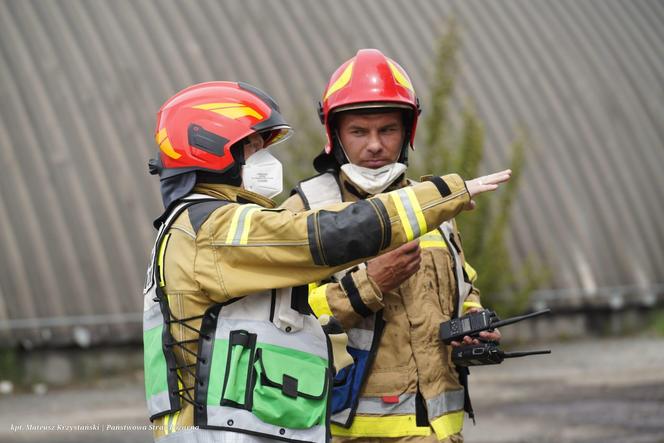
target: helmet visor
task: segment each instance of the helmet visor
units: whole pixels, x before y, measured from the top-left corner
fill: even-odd
[[[294,131],[290,126],[286,125],[274,127],[260,133],[264,139],[264,147],[272,146],[282,142],[286,140],[291,137]]]

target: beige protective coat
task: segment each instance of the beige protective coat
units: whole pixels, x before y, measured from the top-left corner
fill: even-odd
[[[316,211],[297,213],[282,209],[275,209],[272,201],[236,187],[221,185],[202,185],[195,188],[194,192],[233,202],[216,209],[195,233],[187,211],[180,215],[170,229],[170,236],[163,260],[165,289],[172,314],[179,319],[201,315],[212,305],[266,289],[296,286],[323,279],[362,260],[330,267],[327,263],[315,264],[310,242],[321,242],[318,230],[312,234],[308,229],[308,218],[316,216]],[[453,218],[470,200],[462,178],[456,175],[447,175],[442,179],[450,192],[445,197],[434,183],[423,183],[413,188],[427,227],[435,227],[445,220]],[[181,411],[156,419],[154,437],[159,438],[194,426],[192,405],[184,401]],[[407,242],[407,237],[393,200],[387,194],[378,196],[386,210],[390,226],[382,228],[389,250]],[[191,353],[175,348],[177,365],[194,364],[198,350],[198,334],[185,326],[175,323],[170,328],[175,341],[194,340],[185,345]],[[248,224],[239,233],[235,214],[247,205],[236,203],[239,198],[257,205]],[[183,388],[193,387],[195,378],[183,371]],[[200,329],[200,320],[192,320],[187,324],[195,329]],[[347,203],[337,205],[329,210],[338,211],[348,207]],[[238,237],[242,244],[233,244]],[[325,245],[318,244],[319,251]],[[348,224],[353,224],[351,215]],[[388,378],[397,377],[389,373]],[[389,296],[386,301],[392,303]]]
[[[361,396],[379,401],[385,396],[402,396],[417,393],[418,386],[425,400],[432,400],[446,393],[462,390],[457,372],[451,362],[451,347],[443,344],[438,337],[440,323],[450,319],[458,302],[453,257],[438,231],[420,238],[421,264],[419,271],[404,282],[395,290],[382,294],[364,269],[353,271],[352,277],[365,305],[375,312],[382,310],[385,326],[370,373],[362,389]],[[390,436],[389,441],[401,441],[393,437],[403,437],[403,441],[441,441],[457,443],[463,441],[459,429],[439,423],[446,419],[432,420],[431,427],[414,427],[415,416],[409,417],[412,426],[401,427],[389,417],[358,424],[367,415],[358,412],[353,426],[348,430],[339,426],[333,426],[332,431],[336,441],[346,441],[348,436],[355,436],[350,441],[381,441],[380,437]],[[325,295],[332,314],[346,330],[360,326],[363,318],[355,312],[341,284],[333,283],[326,285]],[[353,185],[341,171],[339,179],[343,201],[353,202],[368,196]],[[281,205],[294,211],[303,211],[305,207],[300,195],[295,194]],[[465,307],[480,307],[479,291],[472,286],[470,293],[465,299]],[[471,280],[475,279],[474,270],[466,264],[461,250],[458,255]],[[454,242],[461,248],[461,240],[453,222]],[[454,423],[462,423],[463,410],[456,410]],[[387,190],[405,187],[408,183],[403,181]]]

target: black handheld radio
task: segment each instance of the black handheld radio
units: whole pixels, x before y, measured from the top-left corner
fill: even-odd
[[[477,337],[480,332],[495,329],[495,328],[511,324],[530,318],[549,313],[551,309],[546,309],[540,311],[504,320],[501,320],[494,311],[484,310],[470,313],[470,314],[444,322],[440,324],[440,338],[444,343],[449,344],[453,341],[460,341],[466,336]]]
[[[452,350],[452,360],[455,365],[460,366],[474,366],[500,364],[506,358],[517,358],[531,355],[546,354],[551,354],[550,350],[527,351],[521,352],[504,352],[498,348],[497,344],[490,342],[477,345],[461,346]]]
[[[439,332],[441,340],[448,345],[453,341],[461,341],[464,336],[479,337],[479,332],[490,330],[548,313],[549,309],[503,320],[500,320],[494,311],[484,310],[471,313],[465,316],[441,323]],[[500,364],[506,358],[513,358],[541,354],[550,354],[551,350],[544,350],[506,353],[499,349],[496,342],[485,342],[477,345],[465,345],[452,349],[452,359],[455,365],[465,367],[472,366]]]

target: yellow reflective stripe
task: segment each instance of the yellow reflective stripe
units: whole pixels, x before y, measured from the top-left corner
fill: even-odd
[[[333,436],[364,437],[390,437],[413,436],[426,436],[431,435],[432,431],[430,427],[418,427],[416,423],[416,415],[407,415],[373,416],[356,415],[350,428],[345,428],[331,423],[331,431]]]
[[[313,312],[316,317],[321,317],[322,315],[326,315],[333,316],[332,312],[327,300],[326,294],[327,284],[320,286],[317,285],[317,283],[309,283],[309,289],[308,302]]]
[[[412,188],[408,187],[390,193],[402,223],[408,242],[419,236],[427,231],[426,221],[418,200]]]
[[[445,248],[447,247],[444,241],[442,240],[426,240],[422,241],[421,239],[420,243],[420,247],[423,249],[428,248]]]
[[[167,242],[171,235],[170,232],[164,236],[164,238],[161,243],[158,256],[158,257],[159,281],[160,288],[161,287],[165,286],[164,269],[163,263],[166,246]]]
[[[179,410],[172,414],[171,415],[171,420],[169,426],[168,424],[168,429],[167,433],[172,433],[177,431],[177,422],[180,414],[180,410]]]
[[[409,80],[393,63],[388,60],[387,62],[390,68],[395,79],[399,84],[413,92],[415,92]]]
[[[447,245],[444,240],[441,233],[437,229],[426,234],[420,238],[420,247],[424,249],[425,248],[447,248]]]
[[[237,229],[238,221],[240,217],[241,212],[243,208],[242,206],[238,206],[238,207],[235,211],[232,219],[226,239],[226,243],[231,244],[235,235],[235,233]]]
[[[415,214],[419,228],[419,233],[427,233],[427,228],[426,221],[422,210],[414,191],[411,187],[407,187],[403,189],[406,193],[410,202],[412,208]]]
[[[155,140],[157,144],[158,145],[159,145],[168,137],[166,128],[162,128],[155,136]]]
[[[165,435],[168,435],[170,431],[170,419],[172,414],[169,414],[164,417],[164,425],[163,430]]]
[[[395,205],[397,212],[402,224],[408,241],[413,240],[414,236],[413,230],[411,226],[405,209],[401,199],[397,192],[391,192],[390,195]]]
[[[477,278],[477,271],[467,262],[464,263],[464,268],[472,284],[473,283],[474,283]]]
[[[165,435],[176,431],[177,422],[180,414],[180,410],[179,410],[171,414],[165,415],[164,430]],[[178,368],[177,372],[178,376],[178,389],[183,390],[183,385],[181,380],[182,376],[181,372]]]
[[[156,142],[162,152],[169,157],[175,159],[179,159],[182,155],[175,151],[168,137],[167,132],[165,127],[156,134],[155,139]]]
[[[264,117],[253,108],[241,103],[208,103],[199,105],[192,107],[195,109],[207,110],[232,119],[238,119],[246,116],[250,116],[262,121]]]
[[[178,375],[178,389],[181,390],[183,389],[182,378],[182,374],[180,369],[177,369],[176,371]]]
[[[245,215],[244,225],[241,236],[240,241],[240,245],[246,245],[248,242],[248,236],[250,231],[251,219],[253,214],[260,210],[257,208],[250,208]]]
[[[440,417],[431,421],[430,423],[436,433],[436,437],[440,440],[446,439],[452,435],[460,433],[463,427],[463,411],[458,411]]]
[[[252,204],[250,205],[241,205],[235,210],[226,239],[226,244],[235,245],[246,245],[248,241],[248,237],[251,221],[251,215],[261,208],[257,205]]]
[[[323,99],[325,102],[331,94],[344,87],[350,80],[354,63],[355,62],[351,62],[345,69],[343,73],[339,77],[330,87],[326,93]]]
[[[463,310],[464,312],[469,309],[474,308],[476,308],[483,309],[482,305],[476,302],[467,301],[463,303]]]

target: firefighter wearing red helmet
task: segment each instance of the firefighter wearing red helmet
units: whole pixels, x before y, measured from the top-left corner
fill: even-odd
[[[327,140],[323,153],[315,159],[314,165],[319,172],[331,167],[346,164],[348,160],[340,143],[336,117],[345,111],[361,110],[365,113],[375,112],[398,111],[402,113],[405,132],[397,161],[407,163],[408,152],[407,145],[413,146],[418,117],[421,112],[419,102],[407,73],[399,64],[383,55],[380,51],[373,49],[358,50],[357,55],[344,63],[332,74],[319,105],[319,116],[325,128]]]
[[[465,260],[454,220],[428,227],[422,237],[379,257],[337,273],[332,277],[314,284],[308,299],[315,315],[333,317],[348,334],[347,352],[352,356],[349,366],[337,368],[331,403],[332,433],[336,442],[383,441],[461,442],[464,409],[473,414],[464,387],[464,378],[451,363],[450,349],[436,338],[440,323],[470,310],[481,308],[478,290],[474,286],[476,272]],[[334,202],[358,202],[384,191],[407,199],[418,185],[405,177],[409,149],[413,144],[420,108],[411,80],[401,66],[375,49],[362,49],[333,73],[323,94],[319,112],[327,137],[326,149],[314,159],[314,166],[321,174],[299,183],[295,194],[282,205],[294,211],[315,209]],[[487,339],[499,340],[500,333],[484,333]],[[411,217],[410,228],[417,229],[417,217]]]
[[[276,208],[270,197],[280,190],[281,165],[265,148],[288,136],[291,130],[273,100],[261,90],[243,83],[209,82],[187,88],[166,101],[158,113],[155,139],[160,153],[150,164],[151,173],[159,174],[165,213],[154,222],[158,230],[152,253],[144,291],[144,349],[146,398],[157,442],[257,442],[274,441],[322,442],[328,440],[328,401],[332,376],[326,336],[307,304],[307,282],[327,278],[333,273],[411,240],[404,232],[404,220],[389,194],[356,203],[337,205],[325,211],[293,212]],[[507,178],[506,173],[464,183],[457,175],[442,176],[413,188],[412,204],[417,205],[422,234],[427,226],[435,226],[471,204],[470,195],[494,189]]]

